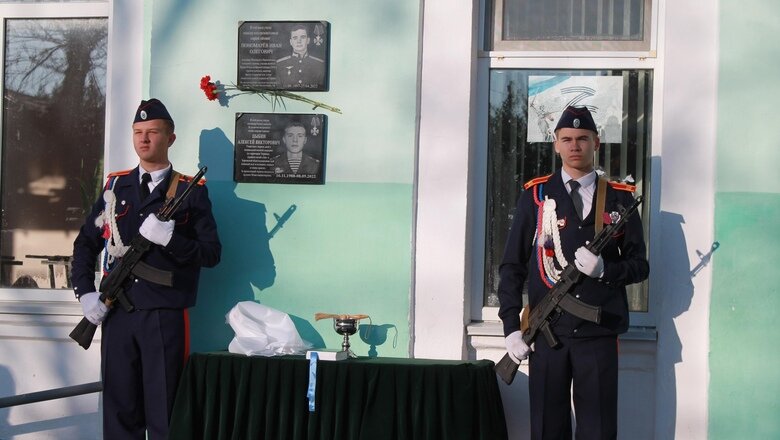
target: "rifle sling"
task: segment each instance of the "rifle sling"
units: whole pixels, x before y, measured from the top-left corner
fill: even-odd
[[[597,188],[595,219],[595,236],[603,229],[603,215],[605,207],[606,192],[607,186],[607,181],[604,177],[600,177],[596,180],[598,181]]]
[[[526,304],[523,308],[520,315],[521,323],[521,331],[524,335],[528,331],[530,327],[529,316],[530,312],[530,308],[528,304]]]
[[[181,174],[174,170],[172,170],[169,186],[166,195],[166,201],[175,198],[176,190],[178,186],[178,182],[182,176]]]

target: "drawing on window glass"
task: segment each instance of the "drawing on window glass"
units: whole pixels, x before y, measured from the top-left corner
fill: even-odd
[[[602,143],[620,143],[622,137],[623,81],[622,77],[588,76],[529,76],[528,89],[528,129],[527,142],[552,142],[554,127],[562,112],[567,106],[588,106],[599,129],[599,135]]]

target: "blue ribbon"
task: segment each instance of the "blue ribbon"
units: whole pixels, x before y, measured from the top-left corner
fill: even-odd
[[[307,397],[309,402],[309,412],[315,412],[315,398],[316,384],[317,378],[316,378],[318,355],[316,352],[312,351],[310,354],[309,381],[307,393]]]

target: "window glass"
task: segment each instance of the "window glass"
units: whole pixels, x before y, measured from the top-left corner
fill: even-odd
[[[65,3],[105,3],[109,0],[0,0],[0,4],[5,3]]]
[[[493,32],[492,50],[605,50],[646,51],[650,49],[650,35],[649,20],[652,4],[649,0],[495,0],[492,26]]]
[[[498,270],[517,201],[521,193],[523,184],[533,178],[551,173],[562,164],[553,152],[552,131],[561,111],[569,105],[586,105],[591,109],[600,131],[601,146],[596,155],[597,168],[611,180],[624,181],[637,186],[636,195],[646,195],[649,188],[649,166],[652,82],[652,70],[553,70],[492,69],[490,75],[488,146],[488,187],[486,229],[486,261],[485,286],[483,304],[489,307],[497,307]],[[629,287],[629,305],[631,311],[647,311],[647,282]],[[648,204],[644,202],[642,216],[647,235]]]
[[[55,19],[7,19],[4,23],[4,59],[1,193],[0,266],[0,287],[70,288],[69,265],[73,241],[87,212],[96,198],[101,185],[105,121],[105,103],[107,20],[103,18],[59,18]]]

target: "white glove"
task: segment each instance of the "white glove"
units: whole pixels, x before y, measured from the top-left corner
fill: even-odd
[[[159,220],[156,215],[149,215],[140,227],[139,232],[141,235],[153,243],[157,244],[164,247],[171,241],[175,223],[173,219],[166,222]]]
[[[602,257],[594,254],[582,245],[575,253],[575,264],[578,270],[584,274],[592,278],[601,278],[604,273],[604,263]]]
[[[523,360],[534,350],[526,344],[522,337],[522,331],[516,331],[505,337],[505,343],[509,356],[517,365]]]
[[[94,325],[100,325],[107,315],[109,309],[100,299],[100,292],[92,292],[80,296],[79,298],[85,318]]]

